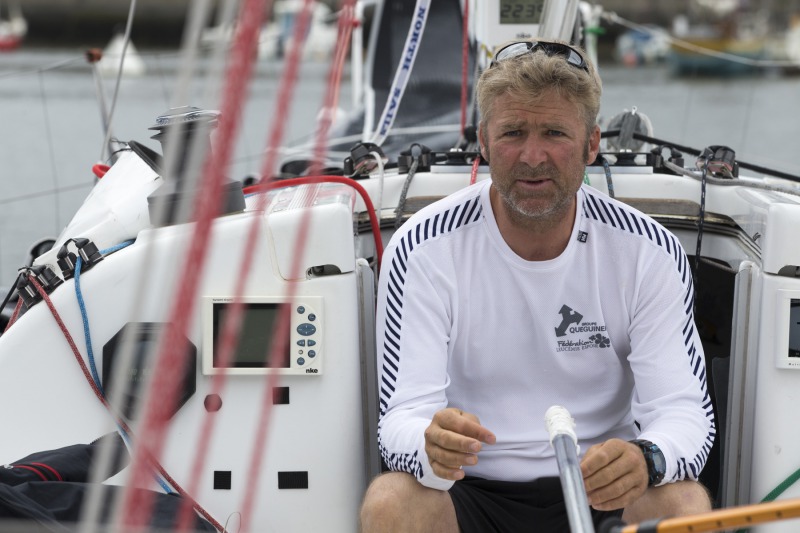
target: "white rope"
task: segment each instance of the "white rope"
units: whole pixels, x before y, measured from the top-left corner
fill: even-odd
[[[382,156],[377,151],[373,151],[369,154],[376,160],[379,171],[378,181],[379,179],[379,190],[375,210],[378,220],[378,224],[380,225],[382,206],[385,173],[384,170],[384,165]]]
[[[108,115],[103,122],[107,124],[104,141],[101,147],[100,160],[104,160],[104,155],[109,144],[111,135],[111,128],[110,126],[115,109],[122,77],[127,50],[129,44],[136,4],[136,0],[131,0],[124,38],[123,39],[123,47],[121,53],[119,67],[117,74],[115,86],[110,108]]]

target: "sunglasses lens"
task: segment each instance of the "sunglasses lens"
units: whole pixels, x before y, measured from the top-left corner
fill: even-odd
[[[525,54],[535,46],[535,43],[527,42],[517,42],[519,43],[514,43],[507,46],[498,52],[495,57],[494,62],[498,62]]]
[[[582,68],[586,68],[585,60],[580,56],[577,52],[570,48],[567,49],[568,53],[565,56],[568,62],[578,67]]]

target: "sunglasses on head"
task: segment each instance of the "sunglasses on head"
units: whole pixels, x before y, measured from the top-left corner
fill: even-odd
[[[589,71],[588,65],[581,54],[576,50],[570,46],[559,43],[531,41],[519,41],[507,45],[500,49],[495,55],[490,65],[490,68],[505,60],[517,57],[540,50],[544,51],[547,55],[563,57],[569,64],[582,69],[587,72]]]

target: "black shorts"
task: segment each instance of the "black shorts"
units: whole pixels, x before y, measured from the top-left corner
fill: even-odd
[[[480,533],[553,532],[562,533],[570,531],[560,480],[558,477],[541,478],[530,482],[507,482],[467,476],[462,480],[457,481],[448,492],[452,499],[461,533]],[[592,518],[596,529],[606,519],[621,516],[623,510],[604,512],[591,509]]]

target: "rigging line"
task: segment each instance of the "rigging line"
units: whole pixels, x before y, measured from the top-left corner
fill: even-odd
[[[326,94],[323,105],[322,116],[317,128],[314,156],[309,174],[314,175],[321,173],[329,136],[339,99],[342,73],[353,28],[354,18],[354,0],[346,0],[342,10],[343,12],[338,21],[338,38],[329,74]]]
[[[244,503],[242,507],[242,521],[245,532],[249,530],[251,517],[256,497],[258,476],[260,475],[271,417],[272,407],[272,393],[280,377],[276,374],[267,375],[267,385],[264,389],[258,422],[256,424],[256,437],[253,445]],[[269,347],[268,357],[271,362],[270,366],[284,367],[289,356],[289,330],[290,312],[297,290],[297,281],[287,282],[285,298],[291,304],[283,306],[273,331],[273,337]],[[294,280],[298,279],[300,275],[302,262],[313,212],[308,208],[302,215],[297,233],[295,249],[290,270],[289,279]],[[310,182],[314,183],[317,179],[311,177]]]
[[[22,201],[25,201],[33,199],[37,199],[47,195],[59,195],[60,193],[72,191],[80,189],[93,187],[92,183],[81,183],[83,184],[78,184],[55,188],[27,194],[6,198],[0,199],[0,205],[4,205]]]
[[[309,0],[306,0],[299,15],[295,20],[292,37],[293,44],[286,59],[276,99],[274,117],[266,149],[266,155],[261,170],[262,179],[270,180],[277,166],[278,153],[285,134],[285,125],[289,122],[288,117],[291,101],[298,76],[299,66],[306,37],[311,18],[311,6]]]
[[[52,129],[49,118],[48,106],[48,102],[44,86],[43,72],[39,71],[39,83],[43,109],[43,113],[48,144],[53,182],[55,191],[59,189],[57,167],[55,161],[55,155]],[[59,197],[57,195],[53,197],[54,206],[55,224],[55,230],[57,234],[60,223]]]
[[[708,166],[713,154],[711,150],[708,150],[704,158],[703,156],[702,172],[700,180],[701,189],[700,194],[700,202],[698,218],[698,228],[695,261],[695,266],[693,274],[693,282],[695,294],[693,294],[693,313],[697,316],[697,283],[701,261],[702,239],[704,231],[704,226],[706,206],[706,189],[708,170]]]
[[[92,377],[101,394],[105,396],[101,381],[97,372],[94,356],[87,312],[80,285],[80,274],[83,264],[82,259],[80,256],[76,258],[74,273],[74,288],[83,324],[84,335],[87,353],[87,357]]]
[[[420,156],[414,158],[408,170],[406,178],[403,185],[395,211],[395,219],[393,227],[395,231],[402,225],[402,219],[407,197],[408,190],[419,165],[419,158],[423,156],[420,153]],[[380,215],[380,208],[378,208],[378,212]]]
[[[246,532],[249,528],[257,491],[257,481],[261,471],[267,439],[267,431],[271,420],[272,392],[278,381],[278,374],[268,375],[268,384],[264,389],[251,459],[244,502],[242,506],[242,522]],[[332,62],[330,80],[325,100],[328,104],[328,109],[332,109],[336,103],[339,94],[338,87],[353,26],[354,0],[345,0],[338,26],[338,36],[335,58]],[[277,331],[269,348],[269,357],[272,362],[278,357],[284,361],[289,357],[288,343],[289,335],[290,306],[286,305],[281,311],[274,331]],[[290,279],[297,279],[300,273],[313,211],[309,209],[302,214],[296,238],[296,242],[290,270]],[[323,121],[318,131],[318,146],[315,152],[318,162],[327,137],[329,125]],[[294,300],[298,283],[287,283],[286,297],[289,302]],[[318,166],[316,161],[311,168]]]
[[[263,16],[265,0],[245,0],[241,7],[237,33],[228,68],[217,137],[217,149],[211,152],[205,160],[200,193],[195,200],[195,226],[182,271],[185,275],[178,288],[168,320],[174,326],[168,330],[161,341],[151,384],[146,398],[141,433],[142,445],[136,448],[132,462],[131,486],[137,486],[145,480],[143,469],[145,458],[142,451],[145,445],[157,459],[163,450],[169,413],[175,404],[177,390],[173,383],[178,381],[185,351],[181,349],[185,345],[189,319],[194,316],[195,297],[206,263],[212,223],[220,208],[220,193],[224,178],[224,170],[229,162],[241,117],[245,97],[254,66],[256,46]],[[122,515],[126,524],[142,527],[146,525],[143,521],[149,513],[152,499],[148,494],[127,490],[124,496]]]
[[[772,185],[766,184],[759,180],[749,180],[741,178],[722,178],[706,177],[708,183],[721,186],[737,186],[767,191],[794,196],[800,196],[800,191]],[[693,171],[685,169],[668,161],[663,161],[663,165],[677,174],[692,178],[696,180],[701,179]]]
[[[71,334],[61,318],[49,296],[33,275],[29,273],[28,278],[30,282],[43,299],[63,334],[83,374],[96,396],[105,407],[111,411],[111,407],[108,403],[92,377]]]
[[[25,76],[57,69],[74,63],[81,63],[86,60],[82,55],[76,57],[64,59],[41,67],[36,67],[29,69],[25,69],[0,73],[0,79],[20,76]]]
[[[74,272],[74,287],[83,323],[84,335],[87,352],[87,356],[92,376],[101,393],[105,396],[105,392],[101,381],[97,371],[90,331],[88,315],[81,288],[80,279],[83,262],[82,258],[78,256],[75,263]],[[133,243],[133,239],[101,251],[100,254],[104,256],[123,248]]]
[[[96,397],[111,415],[117,425],[131,438],[132,434],[131,429],[113,409],[106,399],[95,385],[75,343],[68,329],[64,323],[46,291],[31,273],[27,275],[30,282],[42,298],[62,332],[73,353],[82,373],[92,389]],[[192,499],[180,486],[166,471],[162,465],[145,449],[146,458],[149,462],[169,484],[171,484],[182,497]],[[212,524],[218,531],[222,531],[222,526],[200,505],[194,502],[196,510]]]
[[[110,132],[109,114],[106,102],[106,93],[101,73],[99,72],[98,61],[90,61],[95,86],[95,91],[98,102],[101,119],[102,132],[104,137]],[[101,160],[106,161],[106,151],[108,151],[108,160],[110,161],[112,156],[111,151],[110,141],[102,145],[102,153]]]
[[[22,298],[19,298],[13,312],[5,329],[4,332],[8,330],[16,321],[18,317],[22,307],[23,303]]]
[[[0,305],[0,312],[2,312],[10,301],[12,296],[15,292],[17,288],[17,283],[20,279],[20,274],[19,272]],[[19,309],[19,303],[23,301],[18,295],[17,305],[4,331],[6,331],[16,319],[16,315]]]
[[[603,166],[607,184],[608,194],[611,199],[615,198],[615,194],[610,166],[608,160],[604,155],[599,155]]]
[[[293,38],[294,45],[290,51],[284,66],[276,102],[276,118],[273,123],[262,174],[269,179],[276,164],[275,151],[269,148],[281,144],[287,121],[287,116],[297,79],[299,66],[305,38],[311,17],[312,2],[307,0],[295,23]],[[218,343],[218,355],[220,366],[225,367],[232,358],[238,343],[242,325],[244,306],[242,298],[246,284],[249,280],[259,233],[261,229],[261,216],[256,214],[249,225],[242,258],[240,263],[233,294],[234,298],[222,325],[222,334]],[[208,416],[204,418],[190,471],[189,490],[192,494],[199,485],[203,466],[207,455],[216,420],[215,416]],[[212,376],[210,394],[220,394],[224,388],[227,377],[225,373]],[[178,516],[178,530],[183,532],[188,525],[188,510],[185,505],[180,508]],[[263,12],[270,12],[273,4],[269,0]],[[256,201],[261,205],[262,199]]]
[[[480,153],[478,153],[473,162],[472,165],[469,184],[472,185],[476,183],[477,177],[478,172],[482,157]]]
[[[119,66],[110,108],[106,122],[109,126],[106,131],[104,140],[101,149],[99,159],[104,161],[104,154],[110,140],[111,134],[111,130],[110,126],[115,110],[125,61],[131,33],[133,20],[136,4],[136,0],[131,0],[125,32],[123,40],[123,46],[119,60]]]
[[[78,302],[83,324],[84,334],[90,371],[95,384],[104,398],[106,396],[101,381],[97,372],[91,338],[88,315],[80,284],[80,276],[83,264],[82,258],[78,256],[75,265],[74,285],[76,296]],[[101,251],[101,256],[114,252],[129,245],[134,241],[130,240]],[[167,494],[173,492],[170,488],[159,476],[155,475],[155,480],[164,490]],[[124,438],[130,442],[130,437],[127,430],[117,423],[119,430]]]
[[[253,185],[244,189],[245,194],[255,194],[263,192],[267,192],[273,189],[320,183],[337,183],[346,185],[355,189],[359,194],[365,207],[370,223],[375,244],[376,254],[376,267],[379,272],[382,260],[383,247],[379,220],[377,217],[376,211],[369,194],[363,186],[356,180],[342,176],[326,175],[320,176],[312,176],[286,179]]]
[[[378,189],[376,211],[379,218],[379,223],[382,216],[385,179],[385,169],[382,155],[375,151],[369,153],[375,160],[377,165],[378,171],[379,188]]]
[[[736,161],[740,167],[764,174],[784,179],[791,181],[800,182],[800,176],[784,172],[739,160]],[[665,146],[669,146],[692,155],[698,156],[702,154],[701,150],[664,140],[633,132],[633,138],[639,140],[644,141],[650,144]],[[601,133],[601,139],[620,135],[620,130],[609,130]]]

